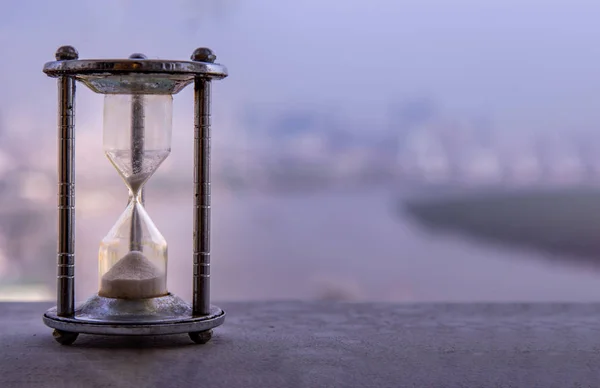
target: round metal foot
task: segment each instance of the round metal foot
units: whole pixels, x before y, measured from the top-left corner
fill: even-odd
[[[189,336],[192,341],[198,344],[206,344],[212,337],[213,331],[211,330],[206,330],[208,331],[197,332],[193,332],[189,333]]]
[[[78,333],[64,331],[55,329],[53,332],[53,336],[55,340],[59,343],[63,345],[69,345],[73,344],[78,337]]]

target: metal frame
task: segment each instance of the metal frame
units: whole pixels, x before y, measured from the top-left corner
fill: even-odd
[[[206,315],[210,308],[210,234],[211,200],[210,161],[210,82],[198,77],[195,81],[195,124],[194,147],[194,195],[193,268],[193,311],[195,315]]]
[[[70,318],[74,313],[74,282],[75,238],[75,101],[76,87],[74,77],[63,75],[58,80],[59,106],[59,128],[58,189],[58,238],[57,311],[57,315]],[[68,53],[64,53],[59,49],[56,54],[57,60],[69,59]]]
[[[78,319],[59,317],[52,308],[45,314],[43,318],[46,325],[60,331],[70,333],[77,333],[103,335],[127,335],[138,336],[195,333],[208,331],[222,324],[225,319],[225,314],[222,310],[218,309],[211,315],[199,317],[192,317],[176,322],[159,322],[150,324],[146,323],[142,324],[129,323],[109,324],[96,321],[89,321]]]
[[[55,329],[55,337],[60,343],[71,344],[79,333],[128,335],[167,334],[190,332],[190,336],[195,342],[204,343],[210,339],[210,329],[223,323],[225,314],[220,308],[210,305],[210,80],[226,78],[228,72],[224,66],[214,63],[216,57],[210,49],[200,48],[194,51],[190,61],[175,61],[149,60],[142,54],[133,54],[129,59],[117,60],[78,60],[77,50],[70,46],[61,46],[56,53],[56,61],[46,63],[43,70],[48,76],[58,78],[59,104],[59,142],[58,183],[59,187],[58,263],[57,306],[44,314],[44,324]],[[76,309],[74,291],[75,239],[75,82],[79,80],[95,92],[106,94],[176,94],[192,82],[195,83],[194,185],[193,258],[193,301],[191,307],[175,296],[166,296],[170,302],[161,306],[171,312],[179,314],[176,319],[164,320],[143,323],[119,321],[115,322],[102,320],[111,314],[117,314],[115,305],[104,301],[102,309],[92,310],[97,319],[82,313],[84,307],[103,299],[96,295]],[[132,103],[133,117],[136,127],[143,124],[143,112],[138,108],[140,96],[134,96]],[[131,304],[125,303],[118,308],[133,308]],[[158,303],[161,299],[156,297],[154,302],[143,303]]]
[[[49,77],[58,77],[69,76],[83,83],[95,92],[103,94],[177,94],[198,77],[208,80],[225,78],[228,70],[222,65],[214,63],[216,57],[209,49],[201,48],[196,50],[192,56],[192,61],[153,60],[141,58],[138,53],[133,55],[128,59],[114,59],[78,60],[76,55],[60,60],[58,56],[60,50],[77,53],[75,49],[69,46],[63,46],[57,52],[57,61],[46,63],[43,70]]]
[[[192,81],[195,76],[201,76],[209,78],[223,78],[227,76],[227,69],[222,65],[214,63],[215,57],[209,49],[201,48],[196,50],[192,57],[192,61],[164,60],[149,59],[137,57],[136,53],[128,59],[98,59],[78,60],[78,56],[64,56],[63,52],[69,51],[69,53],[77,52],[71,46],[64,46],[58,49],[56,60],[45,64],[43,71],[49,76],[55,77],[65,75],[79,76],[86,75],[142,73],[153,74],[187,75]],[[58,58],[59,52],[62,57]]]
[[[55,308],[48,310],[43,317],[45,324],[50,327],[68,332],[110,335],[148,335],[171,334],[198,332],[209,330],[223,323],[226,312],[213,305],[204,316],[194,316],[190,305],[186,303],[180,298],[172,294],[164,296],[155,298],[135,300],[128,300],[102,297],[95,295],[77,307],[75,317],[60,317]]]

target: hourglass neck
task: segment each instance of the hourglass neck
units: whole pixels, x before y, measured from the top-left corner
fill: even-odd
[[[125,182],[129,190],[130,200],[135,200],[143,204],[143,189],[146,183],[152,174],[152,172],[147,172],[143,174],[134,174],[127,177],[123,176]]]
[[[143,205],[144,201],[143,190],[141,186],[138,190],[134,192],[130,187],[129,192],[129,202],[135,202],[139,203]]]

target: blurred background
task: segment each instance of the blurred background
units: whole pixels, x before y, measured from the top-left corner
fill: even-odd
[[[0,300],[51,300],[55,296],[57,105],[56,83],[40,71],[61,44],[75,45],[82,58],[125,58],[138,51],[152,58],[187,60],[197,46],[211,47],[231,76],[213,84],[213,166],[212,293],[215,300],[308,299],[355,301],[591,301],[600,299],[600,45],[599,3],[592,0],[310,0],[298,1],[254,0],[105,0],[101,2],[5,0],[0,5],[0,47],[4,53],[0,69]],[[97,257],[99,243],[126,207],[127,189],[102,152],[102,98],[81,85],[77,92],[77,172],[76,297],[82,301],[98,290]],[[146,186],[147,210],[169,243],[169,289],[188,300],[191,296],[192,241],[193,87],[176,95],[172,154]]]

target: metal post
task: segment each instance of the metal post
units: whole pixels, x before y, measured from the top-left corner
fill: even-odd
[[[59,110],[58,143],[58,186],[59,191],[58,200],[58,239],[57,260],[58,264],[57,283],[57,315],[64,317],[74,317],[74,272],[75,250],[75,122],[75,79],[70,76],[61,76],[58,80]],[[63,46],[58,49],[55,56],[57,60],[73,60],[78,59],[78,52],[72,46]]]
[[[193,233],[193,315],[210,315],[210,209],[211,198],[210,169],[210,80],[196,76],[194,94],[195,105],[194,112],[195,121],[194,144],[194,210]],[[210,49],[200,48],[193,53],[191,59],[195,61],[212,63],[216,58]]]
[[[132,96],[131,109],[131,134],[130,138],[132,155],[131,153],[132,173],[135,175],[143,171],[145,131],[144,95],[133,94]],[[130,233],[130,251],[142,251],[142,228],[140,218],[136,208],[134,206],[132,217],[132,221]],[[147,58],[144,54],[134,53],[128,59],[145,59]],[[140,193],[133,193],[133,195],[139,195],[140,202],[144,206],[144,188],[142,187]]]

